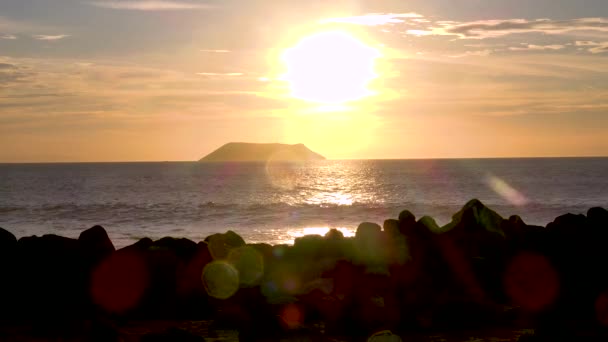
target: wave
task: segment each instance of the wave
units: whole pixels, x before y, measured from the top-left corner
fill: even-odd
[[[285,219],[298,220],[321,220],[352,221],[396,217],[403,209],[408,209],[418,216],[431,215],[441,222],[448,222],[464,203],[417,203],[413,202],[393,203],[371,202],[373,203],[356,202],[349,204],[323,203],[312,204],[308,203],[299,203],[293,204],[281,202],[257,203],[220,203],[210,202],[200,203],[186,202],[134,203],[116,202],[114,203],[91,203],[85,204],[67,203],[21,206],[0,206],[0,222],[19,221],[40,222],[46,220],[64,219],[107,222],[143,224],[147,222],[161,221],[200,222],[211,221],[219,224],[223,220],[230,224],[260,222],[267,220]],[[505,217],[516,214],[521,216],[529,222],[535,224],[546,224],[554,213],[575,212],[585,212],[589,206],[575,204],[568,206],[532,202],[523,207],[518,207],[508,204],[488,203],[489,206]]]

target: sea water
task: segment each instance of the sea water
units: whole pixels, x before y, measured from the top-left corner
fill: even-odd
[[[213,233],[234,230],[249,242],[290,243],[297,237],[307,234],[323,234],[330,228],[337,228],[351,236],[360,222],[367,221],[381,223],[388,218],[396,218],[401,210],[408,209],[418,217],[430,215],[443,225],[470,199],[477,198],[503,216],[520,215],[527,224],[545,225],[559,215],[567,213],[584,213],[592,206],[608,207],[608,158],[540,158],[536,159],[476,159],[323,161],[300,163],[208,163],[186,162],[140,163],[24,164],[0,164],[0,226],[20,237],[53,233],[74,238],[83,230],[97,224],[105,227],[116,246],[125,246],[142,237],[160,238],[166,236],[186,237],[198,242]]]

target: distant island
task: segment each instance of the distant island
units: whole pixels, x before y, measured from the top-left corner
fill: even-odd
[[[259,143],[230,142],[222,146],[206,156],[199,160],[202,162],[246,162],[274,160],[279,161],[300,161],[325,160],[325,157],[309,149],[303,144],[299,144]]]

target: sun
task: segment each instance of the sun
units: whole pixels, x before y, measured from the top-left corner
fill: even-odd
[[[288,83],[293,97],[311,102],[327,104],[339,104],[362,99],[373,94],[368,88],[370,82],[378,76],[375,71],[375,60],[382,56],[378,50],[367,45],[347,32],[339,31],[331,31],[313,34],[300,40],[295,46],[284,51],[282,55],[282,60],[286,68],[286,73],[280,78]]]

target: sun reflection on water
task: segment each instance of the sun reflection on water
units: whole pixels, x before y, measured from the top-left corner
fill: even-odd
[[[337,205],[342,206],[340,205],[348,206],[353,205],[354,201],[352,195],[339,192],[327,193],[329,192],[319,192],[310,197],[305,203],[317,205],[324,207],[331,205]]]

